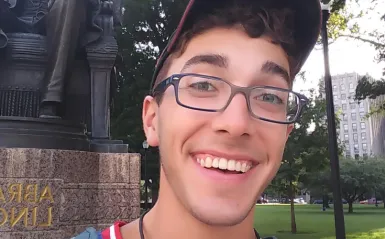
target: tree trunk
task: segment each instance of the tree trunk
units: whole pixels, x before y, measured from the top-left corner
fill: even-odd
[[[348,211],[349,213],[353,213],[353,202],[348,202],[349,206],[349,210]]]
[[[380,193],[380,195],[383,201],[384,207],[385,210],[385,192],[381,192],[383,193]]]
[[[289,191],[290,202],[291,212],[291,232],[294,234],[298,233],[297,232],[296,220],[295,216],[294,205],[294,196],[295,192],[294,191],[294,187],[292,183],[293,182],[290,182]]]
[[[326,208],[330,208],[329,201],[329,196],[328,195],[324,195],[323,198],[323,207]]]
[[[385,193],[383,192],[381,193],[380,194],[380,195],[383,201],[384,207],[385,210]]]

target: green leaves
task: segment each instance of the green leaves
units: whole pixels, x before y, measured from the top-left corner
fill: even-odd
[[[142,143],[145,139],[142,124],[142,103],[145,96],[150,92],[150,84],[156,60],[160,52],[166,45],[170,36],[176,27],[186,5],[186,0],[123,0],[125,11],[123,19],[123,26],[119,30],[117,36],[119,47],[119,57],[117,66],[118,76],[117,88],[114,94],[113,104],[111,110],[111,133],[113,138],[123,140],[129,144],[129,148],[131,152],[143,152]],[[150,186],[153,196],[157,194],[159,179],[159,155],[156,148],[151,148],[147,150],[147,178],[152,180]],[[145,163],[143,158],[142,165],[142,179],[144,179],[144,169]]]
[[[360,199],[365,195],[371,195],[378,194],[385,198],[385,159],[381,158],[355,159],[349,158],[340,158],[340,179],[342,195],[345,200],[350,204],[349,212],[353,212],[352,203]],[[311,179],[310,189],[313,195],[313,191],[318,192],[322,189],[326,192],[330,192],[332,187],[333,182],[330,181],[330,169],[326,169],[314,174]]]
[[[366,99],[375,99],[381,96],[385,95],[385,79],[380,80],[376,81],[374,80],[369,76],[364,76],[363,78],[359,80],[358,84],[356,89],[355,100],[360,101]],[[385,101],[381,100],[383,101],[378,100],[377,103],[373,102],[372,107],[368,115],[369,116],[377,114],[381,114],[385,113]]]
[[[309,178],[313,173],[323,169],[329,165],[328,136],[326,117],[326,102],[324,99],[317,97],[313,94],[307,108],[302,115],[301,120],[296,126],[289,138],[285,148],[282,164],[277,176],[273,181],[273,187],[280,188],[282,193],[286,193],[288,182],[291,181],[295,185],[303,185],[307,183]],[[283,184],[280,186],[276,185],[278,184]]]
[[[356,90],[355,100],[363,100],[367,98],[372,99],[376,99],[378,96],[385,95],[385,80],[378,81],[374,81],[374,80],[367,76],[364,76],[358,83]]]
[[[377,187],[385,183],[384,178],[382,172],[385,168],[384,159],[368,159],[364,160],[348,159],[342,159],[341,162],[340,172],[341,174],[341,187],[343,194],[345,198],[348,202],[353,202],[361,197],[367,192],[373,191]]]
[[[334,1],[332,5],[332,12],[328,24],[328,34],[331,40],[334,41],[342,37],[343,37],[370,44],[378,51],[376,59],[379,62],[385,62],[385,34],[380,30],[367,31],[366,29],[360,27],[360,19],[376,12],[379,0],[366,1],[365,3],[366,9],[361,9],[360,3],[364,3],[364,0],[359,0],[351,1],[347,6],[345,0],[341,1]],[[385,83],[384,79],[381,81],[371,81],[369,76],[365,76],[357,87],[356,92],[356,100],[375,99],[380,96],[385,95]],[[385,113],[385,102],[384,100],[376,105],[378,106],[372,108],[368,116],[380,113]],[[378,19],[385,22],[385,15],[383,12],[382,15],[377,15]],[[325,0],[324,3],[330,2]],[[384,70],[384,76],[385,74],[385,68]]]
[[[120,52],[120,60],[117,66],[118,73],[118,85],[117,90],[114,94],[113,106],[111,110],[111,133],[114,139],[121,139],[130,144],[130,150],[138,153],[144,140],[144,136],[142,128],[141,112],[143,99],[150,92],[150,84],[156,60],[161,50],[165,47],[172,32],[176,27],[186,5],[186,0],[175,1],[173,0],[125,0],[124,3],[125,12],[123,20],[123,26],[118,32],[117,37],[119,44]]]

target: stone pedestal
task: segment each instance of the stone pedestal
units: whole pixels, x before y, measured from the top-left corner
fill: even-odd
[[[67,239],[83,231],[90,226],[99,229],[109,227],[115,220],[131,221],[139,217],[140,209],[140,154],[110,154],[90,152],[32,149],[0,149],[0,239]]]

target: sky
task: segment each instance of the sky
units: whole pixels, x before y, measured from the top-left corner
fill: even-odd
[[[329,46],[330,64],[330,70],[332,75],[355,72],[362,74],[367,74],[367,73],[377,79],[381,77],[385,64],[380,64],[374,60],[377,54],[377,53],[373,46],[356,40],[345,38],[341,38]],[[311,88],[315,88],[324,73],[324,64],[323,51],[322,47],[318,46],[310,55],[302,70],[306,72],[306,83],[299,79],[294,85],[294,90],[305,92]],[[385,31],[384,21],[380,21],[381,13],[375,9],[385,9],[385,0],[378,0],[374,10],[370,10],[370,13],[361,18],[355,20],[360,25],[361,31],[365,31],[369,32],[377,28]],[[348,0],[348,8],[353,11],[356,12],[362,9],[367,9],[371,6],[368,0],[360,0],[360,5]]]

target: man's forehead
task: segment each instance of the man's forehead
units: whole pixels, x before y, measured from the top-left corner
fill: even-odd
[[[190,58],[194,55],[201,55],[204,53],[216,53],[219,55],[226,55],[231,60],[234,54],[241,53],[249,55],[251,54],[258,58],[266,57],[277,58],[276,61],[280,61],[285,60],[280,64],[283,65],[287,62],[288,58],[287,54],[282,46],[273,41],[271,37],[263,35],[259,37],[250,37],[243,28],[233,27],[228,28],[222,27],[216,27],[195,36],[186,42],[183,50],[178,57],[185,55]]]
[[[225,55],[212,53],[213,54],[203,54],[194,56],[189,59],[184,65],[181,72],[186,72],[191,67],[202,64],[220,68],[227,69],[231,63],[229,58]],[[255,65],[256,72],[260,71],[259,72],[272,75],[276,75],[282,77],[289,85],[291,84],[290,77],[288,70],[286,70],[284,66],[283,66],[273,61],[267,60],[260,66]]]

